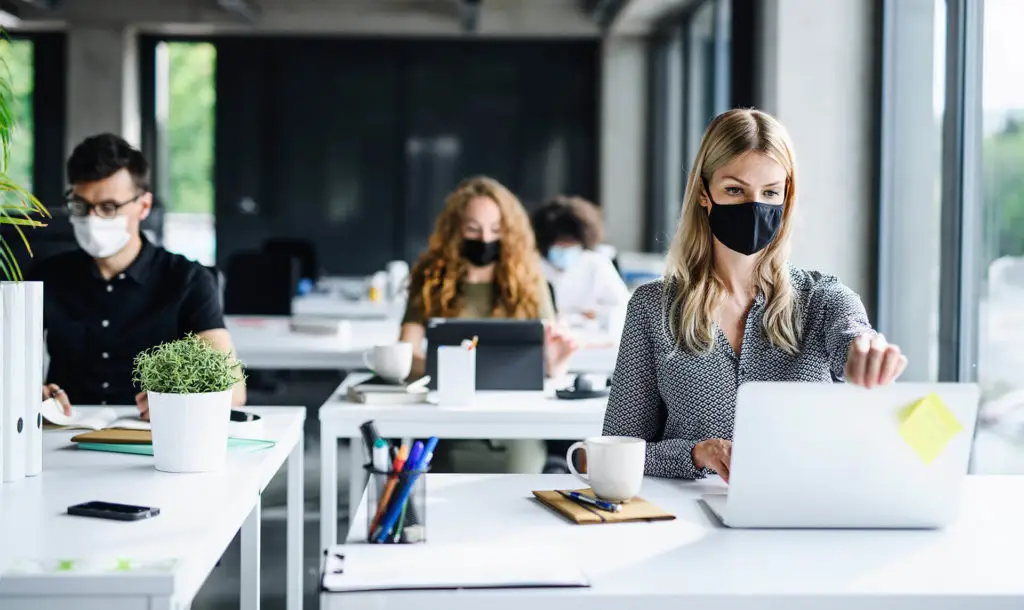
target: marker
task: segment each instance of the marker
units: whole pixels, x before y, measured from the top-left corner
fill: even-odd
[[[383,439],[379,437],[374,443],[372,453],[372,465],[375,471],[379,473],[387,473],[389,469],[388,443]]]
[[[374,532],[381,518],[385,512],[388,502],[393,494],[400,477],[397,473],[401,472],[407,460],[409,453],[409,447],[403,445],[399,451],[393,463],[392,470],[385,488],[379,499],[376,513],[370,527],[370,533]]]
[[[393,474],[389,486],[392,490],[378,507],[378,516],[383,509],[385,517],[379,524],[376,518],[370,527],[371,541],[383,542],[387,535],[394,527],[397,516],[396,506],[400,506],[404,500],[403,493],[408,485],[403,485],[403,478],[397,474]],[[424,444],[420,441],[416,441],[413,445],[403,468],[396,468],[395,473],[413,470],[423,454]],[[396,502],[387,503],[394,497]],[[394,518],[388,520],[394,512]],[[377,523],[377,528],[372,527]]]
[[[374,481],[377,488],[377,498],[381,497],[386,487],[387,479],[385,475],[389,470],[388,442],[383,439],[379,438],[375,442],[372,452],[372,467],[374,472],[371,475],[371,479]]]
[[[400,517],[402,508],[409,497],[419,475],[419,471],[422,471],[432,458],[435,449],[438,442],[437,437],[430,437],[425,446],[419,441],[415,444],[420,446],[421,450],[417,460],[410,466],[408,461],[406,470],[412,474],[407,475],[408,481],[400,490],[395,502],[392,502],[386,514],[377,530],[372,532],[371,541],[384,542],[388,533],[392,531]]]
[[[575,491],[559,491],[559,493],[565,497],[573,500],[578,503],[610,512],[620,512],[622,508],[620,504],[612,503],[585,495]]]

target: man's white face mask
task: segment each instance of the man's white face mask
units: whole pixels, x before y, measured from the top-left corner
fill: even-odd
[[[128,230],[128,217],[119,215],[112,218],[101,218],[91,214],[83,217],[71,217],[71,222],[76,240],[81,248],[91,256],[98,259],[108,258],[116,254],[128,244],[130,237]]]

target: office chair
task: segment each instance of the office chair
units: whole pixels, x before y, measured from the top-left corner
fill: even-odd
[[[315,285],[320,276],[316,246],[308,240],[288,238],[273,238],[263,242],[262,253],[269,254],[284,255],[294,257],[299,261],[298,278],[311,280]]]
[[[230,315],[249,315],[262,316],[273,315],[290,316],[292,312],[292,299],[297,291],[299,277],[298,262],[293,256],[250,251],[233,254],[228,258],[225,274],[224,301],[224,313]]]

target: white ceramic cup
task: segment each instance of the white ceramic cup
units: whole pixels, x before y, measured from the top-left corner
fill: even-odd
[[[367,368],[384,380],[396,383],[401,383],[410,375],[413,359],[412,343],[400,342],[395,344],[375,346],[363,353],[363,361]]]
[[[597,497],[612,502],[625,502],[638,495],[643,481],[645,464],[646,442],[641,439],[629,437],[605,436],[588,438],[584,441],[574,443],[568,450],[566,456],[569,470],[592,488]],[[587,474],[580,474],[573,465],[573,454],[580,448],[586,448],[587,466]]]

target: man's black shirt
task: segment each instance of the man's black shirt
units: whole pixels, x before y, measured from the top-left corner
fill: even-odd
[[[133,359],[141,351],[191,333],[224,328],[224,320],[217,287],[212,273],[199,264],[155,246],[144,239],[138,256],[124,272],[108,280],[103,279],[94,260],[81,249],[49,258],[36,265],[27,279],[44,282],[44,322],[50,363],[46,381],[63,387],[72,403],[80,404],[134,404],[137,390],[132,380]]]

